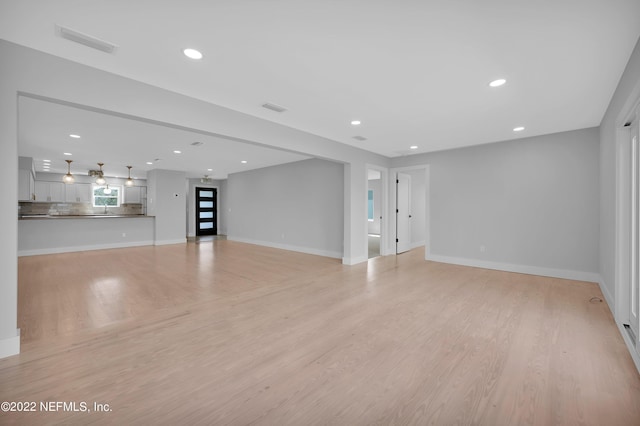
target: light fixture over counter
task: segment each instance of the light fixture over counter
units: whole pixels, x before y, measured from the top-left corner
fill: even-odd
[[[104,164],[105,163],[98,162],[100,163],[96,163],[99,165],[99,170],[97,173],[98,176],[95,182],[98,185],[105,185],[106,181],[106,180],[104,177],[103,169],[102,168]]]
[[[74,183],[75,179],[70,170],[70,166],[73,161],[74,160],[68,160],[68,159],[64,161],[66,161],[68,165],[68,172],[63,178],[63,182],[67,184],[71,184]]]
[[[131,177],[131,170],[132,166],[126,166],[128,169],[128,178],[125,183],[125,185],[130,187],[134,185],[134,182],[132,178]]]

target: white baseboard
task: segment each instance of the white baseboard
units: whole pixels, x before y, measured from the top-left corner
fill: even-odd
[[[276,243],[265,241],[256,240],[239,237],[227,236],[227,240],[251,244],[274,248],[286,250],[327,257],[340,259],[342,257],[342,253],[305,247],[286,244]]]
[[[437,255],[426,253],[424,259],[432,261],[489,269],[535,275],[566,279],[599,283],[601,279],[598,273],[549,268],[505,263],[453,257]]]
[[[188,239],[184,238],[180,238],[182,239],[164,240],[156,240],[154,244],[154,245],[158,246],[162,245],[181,244],[186,244]]]
[[[423,246],[425,246],[425,242],[424,240],[422,241],[411,243],[410,248],[410,249],[414,249]]]
[[[601,276],[598,283],[604,296],[615,323],[622,337],[636,367],[636,368],[640,374],[640,354],[636,348],[635,345],[626,329],[624,327],[622,323],[617,320],[615,313],[615,306],[613,302],[614,300],[608,289],[604,280]]]
[[[16,336],[0,340],[0,359],[19,354],[20,352],[20,329],[16,329]]]
[[[638,372],[640,373],[640,354],[635,347],[634,343],[628,333],[624,326],[616,321],[616,324],[620,333],[621,334]]]
[[[352,258],[348,257],[343,257],[341,262],[345,265],[350,265],[348,266],[354,265],[368,261],[368,257],[366,256],[363,256],[359,257]]]
[[[607,287],[602,277],[602,276],[599,275],[598,283],[602,293],[603,293],[606,302],[612,315],[615,320],[615,307],[614,300]]]
[[[113,243],[107,244],[103,244],[80,246],[61,247],[30,250],[18,250],[18,257],[40,255],[85,251],[122,248],[153,245],[154,241],[136,241],[134,242]]]

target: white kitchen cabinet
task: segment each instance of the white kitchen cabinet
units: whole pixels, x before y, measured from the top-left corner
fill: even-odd
[[[91,197],[92,185],[84,183],[65,184],[65,201],[72,203],[91,203]]]
[[[18,190],[18,201],[33,201],[35,194],[35,181],[31,170],[23,169],[19,169]]]
[[[65,184],[61,182],[57,182],[35,181],[35,201],[48,202],[65,202]]]
[[[35,196],[35,171],[32,157],[19,157],[18,184],[18,201],[33,201]]]
[[[131,204],[134,203],[138,204],[142,202],[141,187],[132,186],[134,187],[125,187],[124,192],[124,199],[123,203]]]

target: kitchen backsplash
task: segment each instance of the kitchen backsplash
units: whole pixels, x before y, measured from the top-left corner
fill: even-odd
[[[92,215],[105,213],[105,207],[94,207],[89,203],[45,202],[19,202],[18,211],[18,215],[35,215],[39,214],[48,215]],[[106,210],[109,214],[122,215],[140,215],[145,214],[143,204],[137,203],[124,203],[119,207],[110,207]]]

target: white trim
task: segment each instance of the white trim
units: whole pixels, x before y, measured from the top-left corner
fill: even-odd
[[[638,372],[640,372],[640,354],[634,345],[634,343],[631,339],[630,335],[624,327],[622,322],[617,319],[615,315],[615,304],[612,302],[615,300],[609,291],[603,278],[600,276],[598,283],[602,293],[603,293],[606,302],[616,325],[626,345]]]
[[[16,336],[0,340],[0,359],[19,354],[20,352],[20,329],[16,329]]]
[[[385,227],[387,222],[390,220],[390,210],[388,198],[389,190],[389,168],[369,163],[365,163],[366,183],[365,189],[366,188],[368,193],[368,171],[371,169],[380,172],[380,178],[381,182],[380,189],[380,214],[382,218],[380,222],[380,234],[381,238],[380,243],[380,255],[383,256],[389,254],[388,246],[391,239],[391,235]],[[368,260],[368,256],[362,256],[354,259],[356,263],[346,263],[343,257],[343,264],[351,265],[363,262]],[[365,238],[365,253],[368,253],[368,242]],[[366,235],[368,235],[368,220],[365,226]],[[351,262],[352,260],[348,259]]]
[[[474,259],[460,258],[445,256],[428,254],[425,256],[426,260],[447,263],[489,269],[526,274],[544,276],[565,279],[598,283],[601,281],[599,273],[560,269],[523,265],[486,261]]]
[[[368,257],[362,256],[361,257],[351,258],[342,257],[342,263],[345,265],[352,266],[358,264],[363,263],[368,261]]]
[[[639,373],[640,371],[640,355],[636,349],[632,340],[629,334],[622,324],[616,321],[617,328],[622,336],[625,343],[635,365]]]
[[[419,170],[424,170],[425,174],[425,211],[424,224],[425,240],[420,245],[425,245],[425,260],[428,260],[426,256],[430,249],[430,237],[431,233],[430,226],[430,208],[431,204],[430,195],[430,163],[417,164],[419,165],[396,167],[389,168],[389,173],[392,174],[399,172],[407,172]],[[388,240],[387,254],[396,254],[394,238],[395,238],[395,221],[390,221],[388,230],[390,237]],[[389,211],[391,212],[395,211],[395,184],[388,186],[389,196]]]
[[[163,245],[180,244],[184,244],[188,243],[186,238],[180,238],[182,239],[164,240],[156,240],[153,245],[159,246]]]
[[[114,243],[94,245],[79,246],[59,247],[42,249],[28,250],[24,250],[18,251],[18,257],[52,254],[85,251],[109,249],[143,246],[154,245],[153,241],[150,240],[146,241],[127,242],[119,243]]]
[[[614,311],[615,305],[614,300],[615,300],[609,291],[604,280],[602,276],[599,276],[598,284],[599,284],[600,289],[604,296],[607,304],[613,316],[615,322],[615,316]]]
[[[285,250],[327,257],[340,259],[342,257],[342,253],[333,251],[323,250],[286,244],[277,243],[232,236],[227,236],[227,240],[250,244]]]

